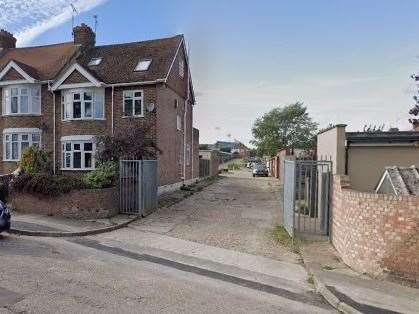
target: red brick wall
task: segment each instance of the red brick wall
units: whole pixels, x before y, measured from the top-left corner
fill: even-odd
[[[80,83],[89,82],[89,80],[87,79],[80,73],[76,70],[75,70],[67,77],[63,83],[64,84],[69,84]]]
[[[11,68],[5,75],[1,80],[1,81],[18,80],[24,79],[22,75],[19,73],[13,68]]]
[[[78,190],[55,197],[39,197],[25,193],[17,193],[10,196],[11,203],[13,208],[20,212],[62,216],[72,218],[84,218],[93,219],[110,217],[116,215],[119,210],[119,203],[118,189],[114,187],[104,189]]]
[[[358,271],[381,277],[387,275],[391,278],[402,278],[418,283],[419,279],[419,197],[409,196],[398,196],[360,192],[350,189],[350,183],[347,176],[334,176],[332,200],[331,235],[333,244],[341,256],[344,262]]]

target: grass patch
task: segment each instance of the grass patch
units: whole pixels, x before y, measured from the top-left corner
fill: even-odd
[[[291,237],[283,226],[278,226],[272,231],[273,236],[278,243],[289,248],[295,253],[300,253],[300,241],[297,239]]]
[[[323,265],[322,268],[323,270],[330,271],[336,269],[334,267],[327,265]]]
[[[307,277],[307,281],[310,285],[314,285],[314,278],[313,274],[309,274],[308,279]]]

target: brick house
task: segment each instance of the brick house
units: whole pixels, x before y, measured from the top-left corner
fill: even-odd
[[[8,31],[0,30],[0,89],[2,100],[0,127],[3,138],[1,145],[0,174],[9,173],[15,169],[24,149],[35,144],[52,153],[55,173],[83,173],[95,168],[95,137],[104,134],[114,134],[125,128],[140,128],[147,124],[151,126],[153,139],[161,152],[158,156],[158,184],[163,186],[183,183],[198,177],[198,140],[199,132],[193,128],[193,112],[195,101],[184,37],[180,35],[169,38],[130,43],[95,46],[95,34],[89,26],[82,24],[73,29],[74,41],[43,46],[16,48],[16,39]]]

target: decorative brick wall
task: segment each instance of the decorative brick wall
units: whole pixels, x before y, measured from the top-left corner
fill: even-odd
[[[110,217],[116,215],[119,211],[119,197],[117,188],[113,187],[112,188],[98,189],[75,190],[57,197],[40,197],[25,193],[12,193],[10,200],[13,208],[17,211],[27,213],[31,213],[62,216],[72,218],[76,218],[93,219]]]
[[[409,196],[395,196],[391,195],[360,192],[351,189],[349,177],[334,175],[332,202],[331,233],[332,243],[340,254],[344,262],[356,270],[365,273],[378,277],[389,277],[395,279],[406,279],[417,285],[419,281],[419,197]]]

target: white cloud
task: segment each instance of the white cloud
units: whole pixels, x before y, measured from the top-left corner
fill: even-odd
[[[25,46],[29,44],[38,36],[48,30],[64,23],[71,19],[72,13],[70,2],[78,9],[79,13],[87,11],[107,1],[108,0],[76,0],[72,1],[66,0],[2,0],[0,3],[0,26],[14,33],[17,40],[17,46]]]

